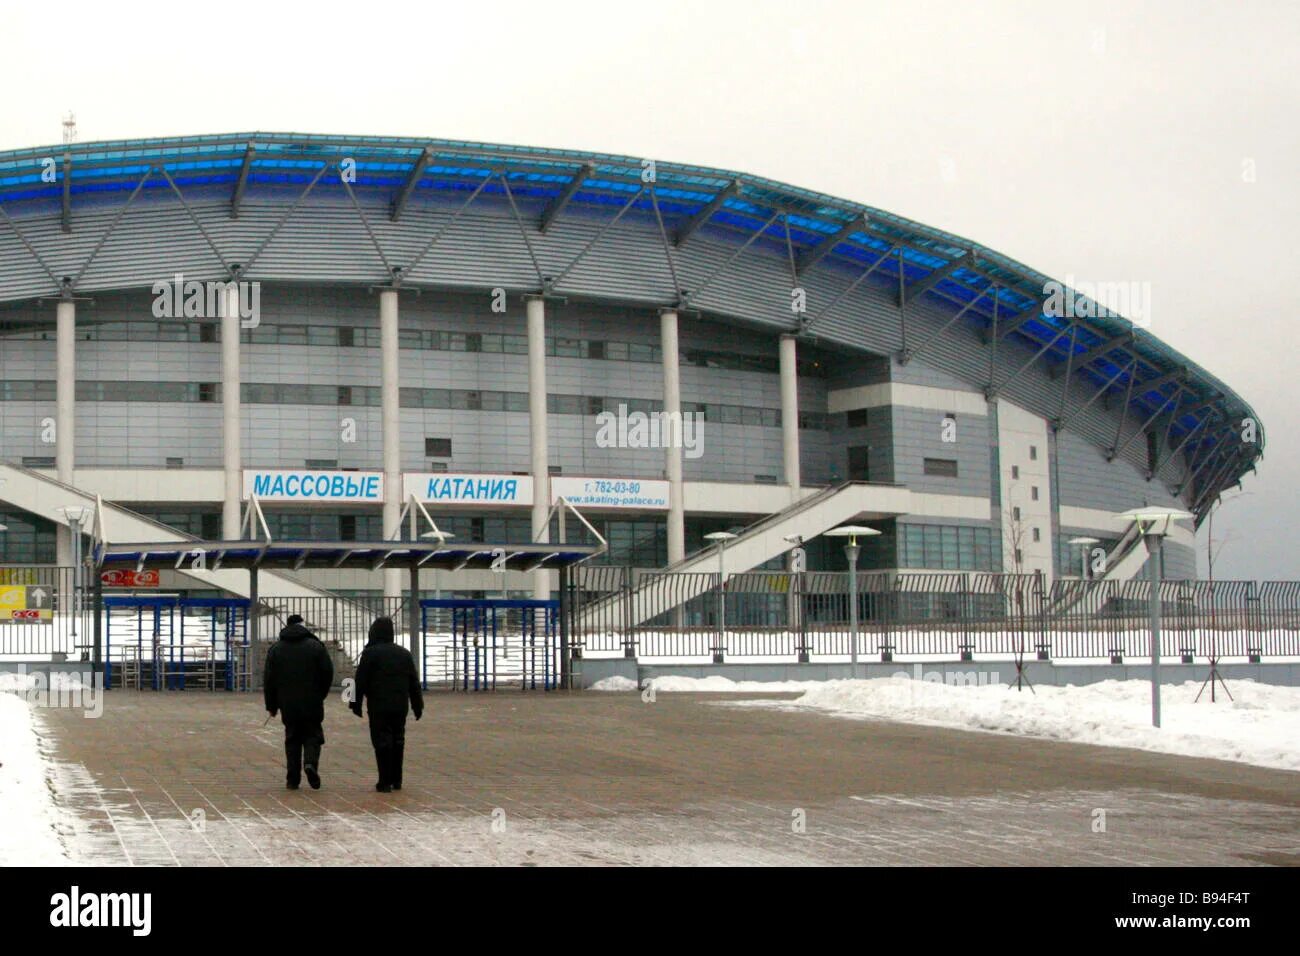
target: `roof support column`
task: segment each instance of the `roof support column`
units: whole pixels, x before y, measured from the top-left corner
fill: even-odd
[[[534,498],[532,508],[532,530],[534,543],[549,541],[548,524],[550,507],[546,362],[545,300],[540,295],[525,297],[528,352],[528,384],[531,470],[534,488]],[[534,572],[534,599],[549,599],[550,591],[547,572],[540,570]]]
[[[234,677],[233,689],[237,691],[250,691],[260,685],[262,675],[253,664],[258,658],[259,645],[261,637],[259,624],[261,617],[258,612],[260,603],[259,586],[259,568],[254,564],[248,569],[249,581],[249,603],[245,625],[247,634],[247,646],[244,670],[246,675],[241,682],[238,672]]]
[[[55,454],[56,476],[59,481],[69,485],[74,483],[76,404],[75,399],[76,377],[75,334],[76,328],[76,302],[65,298],[56,303],[56,389]],[[59,525],[56,540],[57,563],[62,567],[71,566],[73,553],[70,529]]]
[[[409,589],[410,593],[408,615],[409,648],[415,662],[421,687],[427,690],[427,676],[422,645],[423,634],[421,629],[422,621],[421,596],[419,578],[419,560],[412,554],[409,570]]]
[[[663,380],[663,409],[666,421],[672,423],[673,433],[667,438],[665,450],[665,470],[670,486],[667,522],[667,560],[670,565],[685,558],[684,518],[685,514],[682,448],[683,426],[681,416],[681,403],[678,326],[678,314],[676,310],[666,309],[660,312],[661,326],[661,349]]]
[[[394,288],[380,289],[381,401],[382,450],[385,491],[383,509],[383,533],[395,540],[400,539],[401,533],[399,522],[401,503],[400,363],[399,340],[399,310],[398,291]],[[384,598],[400,598],[402,585],[400,568],[384,568]]]
[[[798,386],[797,371],[797,345],[795,335],[781,335],[779,365],[783,442],[784,471],[785,479],[790,489],[791,504],[798,500],[801,486]]]
[[[227,287],[221,312],[221,375],[223,422],[223,464],[224,486],[222,518],[222,537],[226,540],[238,540],[241,534],[242,460],[241,420],[242,416],[241,387],[241,322],[239,288],[237,283],[231,282]]]

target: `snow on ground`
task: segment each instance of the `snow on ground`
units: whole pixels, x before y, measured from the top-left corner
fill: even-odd
[[[10,693],[0,693],[0,867],[22,865],[60,865],[68,862],[57,835],[57,826],[60,816],[47,780],[47,762],[40,750],[35,711],[23,697]]]
[[[1013,734],[1233,761],[1300,772],[1300,688],[1276,686],[1245,680],[1227,680],[1231,701],[1219,687],[1216,703],[1210,703],[1208,687],[1197,704],[1201,681],[1162,686],[1162,728],[1151,727],[1150,683],[1139,680],[1109,680],[1082,686],[1043,686],[1017,691],[1002,684],[958,685],[899,676],[878,679],[772,683],[735,682],[717,676],[701,679],[670,677],[651,680],[656,691],[707,692],[801,691],[796,700],[728,702],[730,706],[767,707],[788,710],[811,710],[845,718],[890,720],[979,731]],[[609,678],[593,689],[633,690],[633,682],[626,678]]]
[[[1200,703],[1194,703],[1202,682],[1193,681],[1162,687],[1162,727],[1152,728],[1149,682],[1110,680],[1084,686],[1046,687],[1017,691],[999,685],[957,686],[895,677],[868,681],[833,681],[808,691],[790,705],[800,709],[813,709],[845,717],[874,717],[968,729],[1016,734],[1233,761],[1300,771],[1300,689],[1229,680],[1228,686],[1234,700],[1226,699],[1220,687],[1217,703],[1210,703],[1208,688]]]
[[[32,673],[0,672],[0,692],[21,692],[27,694],[62,690],[73,691],[88,690],[95,686],[90,674],[78,674],[74,672],[56,672],[49,673],[39,671]],[[87,678],[83,683],[82,676]]]
[[[636,681],[621,676],[615,675],[593,683],[589,689],[594,691],[617,692],[629,692],[639,689]]]
[[[660,676],[648,681],[656,692],[782,693],[802,692],[819,686],[822,682],[816,681],[736,681],[717,675],[700,678],[673,676]],[[599,691],[630,691],[638,689],[635,680],[616,675],[594,682],[589,689]]]

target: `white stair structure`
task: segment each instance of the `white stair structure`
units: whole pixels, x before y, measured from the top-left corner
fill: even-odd
[[[98,501],[97,497],[32,470],[9,462],[0,462],[0,503],[8,504],[66,527],[69,523],[59,509],[71,506],[82,506],[94,513]],[[182,542],[198,540],[168,526],[111,503],[101,502],[105,528],[95,529],[98,537],[119,542]],[[242,570],[198,570],[188,568],[176,571],[206,588],[219,589],[241,597],[249,597],[249,573]],[[286,575],[267,571],[259,573],[259,597],[333,597],[330,592],[304,584]]]
[[[1101,580],[1120,581],[1129,581],[1139,574],[1148,557],[1145,543],[1138,531],[1138,522],[1132,522],[1122,538],[1107,556],[1106,569]]]
[[[800,535],[807,541],[834,527],[855,519],[869,520],[882,514],[882,497],[888,499],[889,513],[905,512],[906,489],[863,482],[849,482],[823,489],[752,525],[727,544],[725,551],[725,565],[728,576],[748,571],[793,548],[785,536]],[[639,625],[711,589],[718,566],[718,549],[709,546],[666,568],[663,572],[678,575],[673,589],[658,587],[654,576],[627,594],[613,594],[584,608],[579,615],[579,624],[590,626],[597,621],[618,621],[627,626]]]
[[[1107,556],[1104,573],[1089,581],[1071,580],[1058,599],[1048,607],[1048,613],[1053,616],[1062,616],[1073,613],[1101,614],[1105,611],[1104,602],[1110,591],[1098,590],[1092,586],[1095,582],[1106,581],[1120,583],[1132,580],[1139,576],[1148,557],[1145,543],[1138,531],[1138,525],[1134,521]]]

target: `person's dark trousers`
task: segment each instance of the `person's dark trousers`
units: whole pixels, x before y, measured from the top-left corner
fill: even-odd
[[[285,740],[287,783],[297,786],[300,782],[303,765],[319,768],[321,748],[324,742],[323,726],[319,723],[296,723],[285,725]]]
[[[399,712],[377,712],[371,711],[369,715],[370,736],[375,753],[380,784],[398,787],[402,786],[402,778],[406,714]]]

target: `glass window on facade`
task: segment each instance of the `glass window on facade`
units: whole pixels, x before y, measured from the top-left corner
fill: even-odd
[[[923,470],[925,475],[952,478],[958,477],[958,462],[953,459],[923,458]]]
[[[0,531],[0,561],[13,564],[52,563],[56,560],[56,535],[54,523],[40,517],[19,512],[0,511],[0,525],[6,526],[6,530]]]
[[[908,524],[898,524],[898,567],[903,568],[964,571],[1000,571],[1000,551],[993,529],[987,527]]]
[[[848,479],[854,481],[870,481],[869,446],[849,446],[848,451]]]

